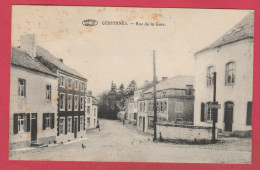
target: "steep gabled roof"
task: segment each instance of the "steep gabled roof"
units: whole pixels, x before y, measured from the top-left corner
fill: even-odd
[[[255,13],[251,12],[246,16],[236,25],[225,34],[213,43],[210,45],[195,53],[195,57],[198,53],[200,53],[207,50],[214,49],[214,48],[223,46],[231,43],[234,42],[249,38],[254,38],[254,14]]]
[[[194,76],[183,76],[179,75],[181,76],[176,76],[165,80],[160,82],[156,85],[156,91],[159,91],[169,89],[173,89],[171,88],[178,89],[186,89],[186,85],[194,85],[195,80]],[[149,93],[153,91],[153,88],[151,88],[144,92],[145,93]]]
[[[40,63],[40,62],[33,58],[28,54],[24,51],[20,49],[15,47],[11,47],[11,64],[13,64],[19,66],[36,71],[44,73],[49,75],[56,76],[58,76],[52,72],[46,67]]]
[[[44,58],[43,59],[49,62],[55,66],[59,69],[65,72],[72,74],[81,78],[85,79],[87,79],[75,70],[66,65],[55,57],[47,50],[39,46],[36,46],[36,56],[39,57],[39,56]]]

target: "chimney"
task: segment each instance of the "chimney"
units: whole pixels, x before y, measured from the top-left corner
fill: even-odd
[[[193,87],[193,85],[186,85],[186,95],[192,95]]]
[[[20,48],[30,55],[33,58],[37,57],[36,56],[36,35],[34,34],[25,34],[27,35],[22,35],[20,38],[20,42],[21,46]]]
[[[88,92],[89,95],[92,95],[92,91],[90,89]]]
[[[59,61],[63,63],[63,59],[62,58],[58,58]]]
[[[169,78],[167,77],[162,77],[162,81],[166,80],[167,79]]]

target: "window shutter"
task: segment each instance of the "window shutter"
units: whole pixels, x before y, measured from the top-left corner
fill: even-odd
[[[201,122],[204,122],[205,120],[205,105],[202,101],[201,106]]]
[[[27,132],[27,117],[25,112],[23,115],[22,113],[24,120],[24,124],[23,129],[24,127],[24,132]]]
[[[85,122],[85,116],[84,116],[83,129],[84,131],[85,129],[85,125],[86,127]]]
[[[17,134],[18,132],[18,114],[13,114],[13,134]]]
[[[67,121],[67,117],[66,115],[64,124],[65,126],[65,134],[67,134],[67,123],[68,125]]]
[[[78,131],[80,131],[80,116],[78,116],[78,121],[77,119],[78,123],[77,121],[78,127]]]
[[[24,97],[26,97],[26,80],[24,80]]]
[[[247,114],[246,125],[252,125],[252,102],[248,102],[247,105]]]
[[[27,132],[30,132],[30,113],[28,113],[26,114],[27,124]]]
[[[46,128],[46,114],[44,112],[43,117],[43,130],[47,129]]]
[[[74,115],[72,118],[72,131],[74,134]]]
[[[54,124],[55,122],[55,117],[53,112],[51,115],[51,128],[52,130],[55,126]]]
[[[218,109],[214,109],[215,115],[215,121],[217,124],[218,120]]]

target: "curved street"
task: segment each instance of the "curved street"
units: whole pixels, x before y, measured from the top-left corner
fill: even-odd
[[[100,119],[101,130],[95,129],[87,132],[87,139],[55,146],[42,148],[38,148],[33,150],[21,151],[10,151],[10,160],[51,160],[74,161],[111,161],[116,162],[120,161],[127,162],[169,162],[180,163],[178,162],[187,163],[251,163],[251,139],[245,138],[224,138],[219,140],[221,141],[214,145],[192,145],[182,144],[160,143],[153,143],[151,135],[146,134],[137,131],[135,127],[131,124],[127,124],[123,125],[122,122],[118,121]],[[87,147],[82,149],[82,144]]]

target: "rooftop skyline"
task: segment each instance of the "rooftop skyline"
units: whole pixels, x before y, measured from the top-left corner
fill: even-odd
[[[228,31],[250,12],[246,10],[181,9],[171,8],[129,8],[105,7],[39,6],[18,6],[14,5],[12,16],[12,46],[19,46],[20,35],[29,34],[36,34],[37,38],[37,44],[49,51],[57,58],[63,58],[64,63],[77,71],[88,79],[88,90],[92,90],[94,95],[98,95],[105,90],[109,90],[112,80],[118,87],[123,82],[126,88],[131,80],[136,80],[137,86],[141,86],[145,80],[152,80],[153,75],[152,60],[152,51],[156,50],[156,58],[157,76],[159,80],[164,76],[171,77],[178,75],[194,75],[195,65],[194,53],[202,49],[212,43]],[[165,24],[167,26],[130,26],[130,22],[157,22]],[[102,25],[102,21],[121,21],[128,22],[128,26]],[[94,27],[87,27],[82,25],[82,21],[87,19],[93,19],[98,21],[98,25]]]

